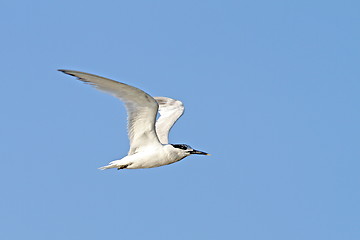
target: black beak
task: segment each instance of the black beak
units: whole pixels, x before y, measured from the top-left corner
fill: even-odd
[[[196,150],[192,150],[191,152],[190,150],[190,154],[194,154],[207,155],[211,155],[209,154],[208,153]]]

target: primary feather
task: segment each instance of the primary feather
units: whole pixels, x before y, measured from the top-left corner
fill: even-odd
[[[154,129],[158,109],[158,105],[155,99],[140,89],[110,79],[87,73],[69,70],[58,70],[60,71],[76,77],[80,80],[91,85],[100,90],[110,94],[118,98],[125,103],[128,114],[128,135],[130,142],[130,149],[128,154],[131,155],[137,152],[142,148],[146,148],[161,144]]]

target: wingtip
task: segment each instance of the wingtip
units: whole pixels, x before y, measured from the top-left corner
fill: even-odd
[[[71,71],[69,70],[61,69],[57,69],[57,71],[59,71],[63,73],[67,74],[71,74],[69,72]]]
[[[56,69],[59,71],[66,74],[77,77],[73,72],[75,72],[75,71],[63,69]]]

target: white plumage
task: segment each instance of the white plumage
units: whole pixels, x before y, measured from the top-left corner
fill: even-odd
[[[177,120],[181,117],[184,112],[184,107],[182,102],[177,100],[165,97],[154,97],[154,98],[157,102],[159,106],[159,112],[160,116],[155,125],[156,127],[156,132],[159,139],[162,144],[168,144],[168,137],[170,130]]]
[[[82,72],[69,70],[58,70],[64,73],[77,77],[78,79],[118,98],[125,103],[128,115],[128,135],[130,142],[130,149],[127,156],[119,160],[112,161],[106,166],[99,168],[104,169],[114,168],[121,169],[149,168],[162,166],[176,162],[192,154],[210,155],[206,153],[196,150],[185,144],[168,144],[168,135],[171,128],[184,111],[184,107],[181,101],[165,97],[153,97],[141,90],[132,86],[109,79],[94,75]],[[160,118],[156,121],[156,117],[159,110]]]

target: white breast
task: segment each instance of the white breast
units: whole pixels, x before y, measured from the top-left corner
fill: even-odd
[[[130,164],[127,168],[131,169],[142,168],[150,168],[157,167],[174,163],[186,157],[187,156],[180,152],[175,149],[170,145],[165,145],[158,149],[149,149],[148,151],[144,151],[128,156],[123,159],[124,160],[126,159]]]

